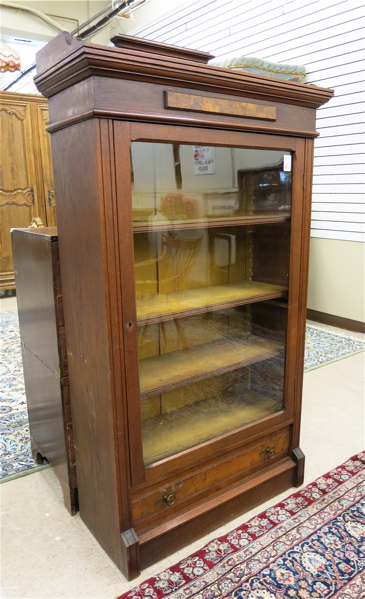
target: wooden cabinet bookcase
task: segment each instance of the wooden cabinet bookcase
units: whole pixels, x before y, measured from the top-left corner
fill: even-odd
[[[58,229],[80,510],[82,520],[129,579],[150,564],[257,503],[302,482],[304,461],[299,442],[306,302],[313,140],[315,133],[315,109],[332,96],[331,90],[208,66],[208,55],[117,35],[114,48],[85,43],[61,34],[38,54],[36,84],[48,99],[57,204]]]
[[[50,137],[45,128],[48,123],[48,109],[47,100],[41,96],[8,92],[0,92],[0,118],[1,140],[0,175],[0,220],[1,224],[0,239],[1,250],[0,265],[0,289],[11,289],[15,287],[10,233],[10,229],[29,227],[33,217],[40,217],[44,225],[51,227],[56,226],[55,200],[50,144]]]

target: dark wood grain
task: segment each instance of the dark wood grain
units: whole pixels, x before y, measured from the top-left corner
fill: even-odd
[[[292,294],[296,301],[293,307],[293,316],[289,326],[289,336],[297,348],[295,358],[290,366],[293,373],[293,407],[296,417],[293,426],[293,449],[300,448],[300,434],[302,391],[304,368],[305,334],[306,328],[306,309],[308,278],[311,208],[311,197],[313,162],[313,140],[301,140],[294,165],[297,175],[293,181],[293,201],[302,208],[299,215],[299,209],[294,212],[295,218],[292,225],[291,242],[291,269],[295,255],[298,256],[295,269],[291,277],[293,288]]]
[[[331,98],[334,91],[319,87],[276,79],[264,76],[221,68],[156,54],[98,45],[85,42],[76,43],[74,39],[70,42],[70,34],[59,34],[52,42],[52,46],[40,50],[37,54],[37,75],[35,81],[38,88],[45,96],[49,97],[72,85],[93,75],[100,76],[107,73],[108,77],[154,82],[165,85],[169,80],[177,83],[180,87],[219,91],[225,93],[247,91],[247,95],[263,99],[274,98],[280,102],[316,108]],[[51,65],[58,62],[58,68],[54,69]]]
[[[299,136],[317,136],[313,111],[305,106],[282,105],[273,98],[255,99],[255,104],[259,107],[267,106],[276,111],[276,119],[275,123],[237,115],[233,117],[228,115],[197,112],[179,109],[173,111],[165,109],[164,92],[176,93],[180,89],[173,82],[168,86],[161,86],[151,82],[143,83],[139,81],[113,80],[89,78],[59,93],[52,104],[52,120],[47,129],[51,131],[70,124],[96,116],[110,118],[128,119],[148,123],[174,124],[178,123],[194,126],[204,125],[212,128],[262,132],[268,131],[280,134],[295,134]],[[223,90],[208,93],[196,90],[194,97],[207,97],[215,101],[225,100],[235,102],[239,101],[252,104],[252,98],[244,92],[226,95]],[[72,114],[65,111],[65,104],[72,101],[73,107]]]
[[[294,483],[297,487],[302,485],[304,480],[305,455],[304,454],[300,448],[299,447],[294,449],[292,453],[293,457],[297,464],[296,476],[295,477]]]
[[[126,565],[125,570],[127,579],[130,580],[137,577],[140,573],[140,560],[139,541],[137,536],[133,528],[127,530],[122,532],[120,536],[121,540],[122,553],[123,557],[123,561]]]
[[[123,567],[121,541],[120,505],[124,500],[119,494],[119,484],[120,476],[115,459],[115,440],[117,433],[113,427],[115,408],[115,382],[111,365],[111,344],[108,312],[110,304],[109,296],[104,212],[100,210],[103,204],[102,172],[100,166],[101,139],[98,121],[88,121],[72,128],[55,133],[52,138],[52,150],[55,158],[54,169],[56,192],[62,206],[58,213],[58,232],[70,385],[74,430],[75,455],[78,481],[80,516],[119,567]],[[115,271],[110,271],[110,277],[115,276]],[[131,528],[127,521],[125,529]]]
[[[122,294],[120,254],[118,220],[118,210],[116,172],[114,165],[114,141],[113,122],[103,121],[100,124],[100,136],[102,163],[103,197],[104,199],[102,237],[105,244],[105,279],[108,335],[110,340],[109,353],[111,376],[113,387],[113,404],[112,408],[114,432],[114,453],[117,471],[117,485],[119,500],[118,504],[120,531],[132,530],[130,481],[131,475],[131,462],[127,424],[128,420],[126,378],[125,367],[125,350],[124,331],[120,307],[122,303]],[[137,548],[133,546],[133,557],[131,557],[131,549],[126,548],[124,542],[126,538],[121,535],[122,551],[122,564],[129,564],[127,568],[123,565],[123,571],[129,576],[129,568],[133,572],[139,559]]]
[[[134,577],[143,568],[252,506],[301,481],[304,461],[299,446],[309,229],[311,165],[315,127],[315,108],[332,98],[332,90],[224,69],[197,62],[191,53],[137,40],[119,40],[124,47],[112,48],[72,40],[61,34],[39,53],[36,83],[49,100],[58,220],[63,300],[81,518],[128,579]],[[138,334],[146,327],[171,327],[175,321],[220,316],[237,307],[218,302],[204,312],[204,301],[187,314],[181,293],[189,289],[180,273],[176,290],[169,277],[165,277],[168,288],[160,293],[179,292],[180,309],[151,314],[152,324],[137,320],[136,297],[142,278],[135,275],[134,261],[149,261],[148,240],[182,230],[185,236],[197,234],[194,229],[207,226],[206,255],[217,240],[235,235],[241,279],[281,287],[277,294],[256,294],[237,308],[250,333],[259,335],[268,344],[286,344],[285,374],[283,357],[275,381],[283,392],[271,413],[261,413],[253,423],[244,419],[232,430],[216,430],[216,436],[169,454],[161,453],[151,464],[143,453],[141,393],[170,392],[175,381],[143,389],[143,365],[139,367]],[[132,186],[136,180],[131,161],[132,141],[175,144],[174,159],[179,156],[175,145],[182,144],[275,150],[293,155],[292,208],[276,214],[247,212],[247,218],[192,220],[170,224],[157,223],[155,228],[132,212]],[[166,363],[174,353],[181,356],[185,346],[182,340],[174,351],[155,350],[144,356],[144,366]],[[276,115],[276,122],[254,119],[252,114],[236,114],[236,108],[254,104],[256,114]],[[184,380],[200,386],[201,371],[193,373],[192,361],[186,360]],[[165,492],[183,491],[176,505],[161,507]],[[208,259],[212,286],[220,285],[217,263]],[[174,165],[173,176],[178,190],[182,189],[184,174]],[[191,402],[184,395],[179,408],[187,415]],[[173,110],[165,106],[166,97],[179,99]],[[219,112],[201,112],[206,105],[220,107]],[[251,377],[251,361],[239,366]],[[248,180],[247,173],[242,174],[241,198]],[[153,256],[151,270],[150,284],[157,271]],[[210,377],[223,365],[212,362]],[[271,383],[261,376],[271,395]],[[151,424],[143,414],[143,428]],[[157,377],[168,376],[163,367]],[[254,367],[262,364],[256,356]],[[199,389],[199,401],[205,400]]]
[[[130,124],[116,121],[113,125],[115,156],[123,157],[126,170],[116,169],[115,173],[116,195],[116,223],[118,227],[119,243],[118,252],[121,283],[122,303],[120,312],[121,322],[121,334],[124,340],[125,353],[124,358],[126,394],[126,417],[124,423],[128,437],[128,452],[131,469],[129,474],[132,486],[145,481],[145,471],[143,460],[141,429],[141,410],[138,377],[138,348],[136,343],[137,317],[136,305],[134,297],[134,255],[133,232],[131,225],[132,219],[132,203],[130,177],[131,170],[130,155]]]
[[[268,472],[263,471],[260,475],[251,477],[243,483],[226,491],[226,497],[220,496],[205,502],[204,507],[200,506],[185,512],[184,516],[167,522],[139,536],[141,569],[143,569],[153,564],[156,560],[156,555],[160,559],[198,539],[202,536],[215,530],[218,522],[222,525],[241,515],[260,504],[263,496],[267,500],[294,486],[293,477],[294,468],[291,460],[283,460],[281,464],[275,467],[268,477]]]
[[[146,492],[140,491],[133,500],[133,514],[137,530],[150,527],[153,522],[162,521],[174,517],[176,513],[185,511],[195,504],[205,500],[208,496],[223,490],[227,487],[240,481],[267,466],[279,461],[288,455],[290,431],[288,426],[264,438],[265,442],[261,440],[245,444],[244,448],[231,454],[218,464],[216,459],[208,461],[199,468],[190,470],[183,479],[176,477],[164,482],[163,486],[156,486]],[[162,501],[163,494],[172,492],[176,495],[176,501],[170,507]],[[273,448],[270,456],[266,455],[265,450],[269,446]]]
[[[116,47],[121,48],[130,49],[135,51],[157,54],[161,55],[165,57],[170,56],[174,58],[179,58],[183,60],[189,60],[206,64],[211,59],[215,57],[208,53],[192,49],[164,44],[158,42],[118,33],[110,40]]]

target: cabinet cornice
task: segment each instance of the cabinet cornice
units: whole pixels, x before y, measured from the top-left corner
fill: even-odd
[[[316,108],[327,102],[333,95],[333,90],[291,81],[284,81],[264,76],[236,71],[183,59],[163,56],[156,53],[97,45],[75,39],[69,40],[66,34],[61,34],[50,43],[47,47],[47,57],[43,57],[43,49],[37,55],[37,75],[34,82],[44,96],[50,97],[78,82],[93,76],[133,80],[206,91],[280,102],[290,104]],[[50,44],[54,46],[50,56],[50,52]]]

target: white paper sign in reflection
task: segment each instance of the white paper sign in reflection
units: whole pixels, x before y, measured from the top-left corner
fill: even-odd
[[[283,171],[286,172],[291,172],[292,168],[292,159],[291,155],[284,155],[283,167]]]
[[[214,148],[207,146],[193,146],[193,158],[194,174],[199,175],[215,174],[215,159]]]

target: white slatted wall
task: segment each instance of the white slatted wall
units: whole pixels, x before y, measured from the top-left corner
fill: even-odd
[[[218,58],[231,56],[248,55],[279,62],[306,65],[308,74],[307,81],[325,87],[332,87],[335,91],[335,97],[317,111],[317,126],[320,136],[315,143],[312,224],[312,237],[365,242],[365,199],[364,194],[365,156],[365,103],[364,90],[365,72],[364,39],[365,14],[364,0],[198,0],[194,2],[187,1],[184,6],[174,13],[167,14],[164,18],[130,33],[137,36],[170,44],[188,47],[210,52]]]

